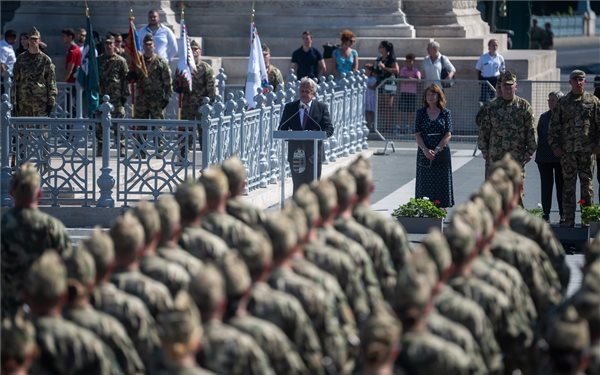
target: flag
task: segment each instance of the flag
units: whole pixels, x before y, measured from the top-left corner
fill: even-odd
[[[262,51],[260,39],[254,22],[252,22],[250,32],[251,40],[250,51],[247,74],[245,89],[245,97],[248,104],[248,108],[254,108],[256,105],[253,97],[257,95],[257,88],[268,86],[268,77]]]
[[[134,70],[146,77],[148,76],[147,70],[145,64],[142,54],[142,49],[139,37],[133,21],[134,21],[134,17],[130,15],[130,22],[128,35],[126,40],[125,49],[130,57],[130,63],[131,65],[130,70]]]
[[[87,15],[87,36],[84,48],[82,52],[82,60],[77,79],[84,91],[84,99],[87,104],[87,109],[88,115],[90,115],[97,111],[99,104],[99,79],[97,59],[97,52],[96,52],[92,26],[89,15]]]
[[[196,71],[196,67],[190,44],[184,19],[182,17],[180,25],[181,29],[179,53],[179,59],[175,75],[178,87],[182,89],[181,92],[191,92],[192,88],[192,73]]]

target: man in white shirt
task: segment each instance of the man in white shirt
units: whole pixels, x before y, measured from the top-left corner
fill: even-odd
[[[0,62],[1,88],[1,93],[5,93],[4,83],[8,75],[12,75],[13,67],[16,61],[16,57],[15,52],[12,46],[16,41],[17,35],[14,30],[7,30],[4,35],[4,39],[0,41]]]
[[[160,16],[158,10],[153,9],[148,12],[148,25],[145,26],[138,30],[140,41],[148,34],[152,34],[155,46],[155,53],[160,57],[170,62],[172,58],[176,56],[178,52],[177,44],[175,36],[172,30],[160,23]]]
[[[455,68],[451,63],[447,56],[442,55],[439,51],[440,45],[437,41],[432,41],[428,43],[427,48],[428,55],[424,58],[422,67],[427,86],[433,82],[442,87],[442,79],[446,80],[451,80],[454,76],[456,72]],[[448,72],[448,76],[444,78],[441,77],[443,68]]]

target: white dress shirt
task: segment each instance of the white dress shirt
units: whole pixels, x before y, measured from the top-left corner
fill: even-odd
[[[143,27],[138,30],[139,38],[142,43],[146,34],[150,34],[154,36],[155,53],[160,57],[170,62],[172,59],[178,52],[177,42],[174,34],[172,30],[160,24],[158,29],[153,32],[149,25]]]
[[[481,71],[481,75],[485,78],[496,77],[505,71],[505,62],[503,56],[497,53],[496,56],[492,56],[488,53],[484,53],[486,54],[481,55],[476,65],[477,70]]]
[[[12,46],[5,40],[0,40],[0,63],[4,64],[8,73],[12,75],[13,67],[16,61],[16,57],[15,52]]]

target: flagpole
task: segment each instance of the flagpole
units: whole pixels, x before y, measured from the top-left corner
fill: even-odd
[[[135,119],[135,86],[133,78],[130,82],[131,100],[131,117]],[[133,8],[133,1],[131,0],[129,2],[130,7],[129,11],[129,15],[130,23],[134,19],[132,6]],[[132,64],[132,68],[135,69],[135,68]]]
[[[181,120],[182,106],[182,93],[179,93],[178,98],[178,120]],[[180,2],[180,24],[184,19],[184,1],[182,0]]]
[[[252,4],[251,15],[251,24],[255,23],[254,22],[255,10],[255,0],[253,0]]]

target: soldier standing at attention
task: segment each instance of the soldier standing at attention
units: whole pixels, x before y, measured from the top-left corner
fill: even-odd
[[[168,104],[172,93],[170,68],[167,61],[157,55],[155,52],[154,40],[152,34],[148,34],[143,38],[144,60],[148,73],[148,77],[136,77],[137,87],[138,91],[135,112],[135,118],[144,119],[164,119],[164,110]]]
[[[486,162],[486,176],[488,176],[490,164],[501,159],[506,153],[510,153],[524,171],[524,165],[530,161],[537,148],[537,135],[531,105],[524,99],[516,95],[516,76],[512,73],[507,71],[499,76],[502,83],[501,98],[492,101],[481,109],[476,119],[479,130],[478,146]]]
[[[579,176],[581,189],[580,198],[588,205],[593,204],[593,186],[592,182],[595,159],[595,154],[600,153],[600,100],[591,93],[585,91],[586,75],[582,70],[573,70],[570,74],[571,91],[565,96],[561,98],[552,114],[548,136],[548,141],[555,156],[560,158],[564,181],[562,198],[563,202],[563,210],[565,221],[559,225],[566,227],[574,227],[576,201],[576,188],[577,176]]]
[[[115,39],[112,34],[108,34],[105,39],[105,53],[99,57],[98,62],[100,85],[100,96],[109,95],[110,99],[110,103],[114,106],[114,110],[110,113],[113,118],[125,118],[125,112],[124,106],[127,101],[127,97],[131,95],[129,86],[126,77],[129,71],[126,60],[118,54],[114,43]],[[102,127],[97,127],[97,132],[96,136],[98,140],[97,153],[98,157],[102,155],[102,148],[103,138]],[[121,139],[120,144],[121,154],[123,154],[124,140]],[[116,140],[117,134],[117,128],[113,123],[113,130]]]
[[[13,69],[13,79],[12,102],[14,107],[13,116],[49,116],[56,102],[57,88],[56,84],[55,67],[50,58],[40,50],[40,32],[34,27],[29,34],[29,46],[27,51],[19,55]]]
[[[34,165],[30,163],[23,164],[12,178],[10,192],[14,200],[14,207],[4,213],[1,219],[1,254],[2,314],[8,315],[16,310],[21,302],[20,294],[23,288],[25,274],[31,265],[42,253],[46,248],[52,248],[64,256],[71,250],[71,242],[64,226],[60,221],[44,213],[38,209],[38,202],[41,197],[40,176]]]
[[[270,59],[271,55],[270,53],[270,49],[267,45],[263,44],[262,47],[262,51],[268,77],[268,81],[269,85],[273,86],[273,91],[277,91],[282,89],[284,84],[283,76],[280,70],[276,67],[270,64]]]

